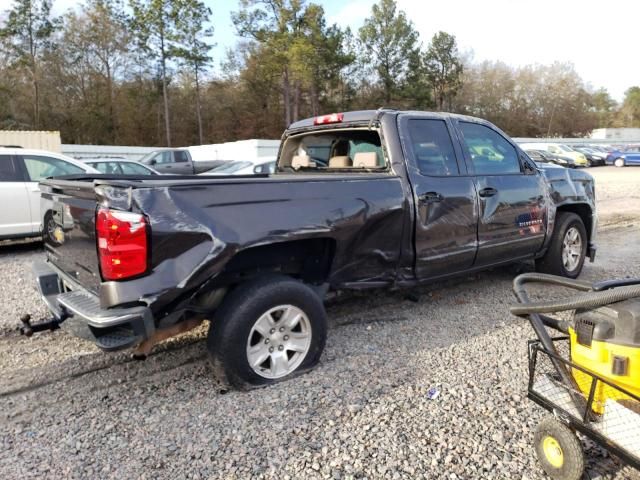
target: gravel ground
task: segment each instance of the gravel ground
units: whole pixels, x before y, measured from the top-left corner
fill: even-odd
[[[318,369],[273,387],[247,392],[221,392],[207,364],[204,342],[205,328],[162,344],[146,362],[130,362],[126,353],[104,354],[88,343],[58,331],[24,339],[12,330],[20,313],[45,314],[31,286],[28,264],[41,255],[38,244],[0,246],[0,385],[0,478],[356,478],[543,479],[532,448],[533,430],[545,413],[526,398],[526,340],[534,336],[527,323],[509,315],[508,306],[513,300],[509,284],[519,267],[504,268],[413,291],[418,301],[407,300],[405,292],[358,293],[341,296],[327,305],[331,325],[326,349]],[[609,220],[613,212],[604,216],[597,262],[587,265],[583,277],[590,279],[640,275],[640,217]],[[586,440],[589,478],[640,479],[640,475]],[[615,183],[598,182],[598,193],[614,190]],[[427,393],[434,386],[441,392],[438,398],[429,401]],[[592,169],[598,175],[607,176],[604,169]],[[616,191],[607,198],[616,200]]]

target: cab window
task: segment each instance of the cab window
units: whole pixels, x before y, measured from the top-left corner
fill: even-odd
[[[429,119],[412,119],[408,121],[408,129],[411,149],[418,168],[422,175],[431,176],[445,176],[458,175],[459,171],[457,163],[453,144],[446,124],[443,120]]]
[[[357,172],[373,170],[380,170],[386,168],[386,163],[382,150],[380,136],[376,131],[367,129],[352,129],[348,130],[337,130],[314,132],[293,136],[287,139],[283,146],[279,167],[293,170],[330,172],[334,171],[349,172]]]
[[[83,169],[68,162],[56,158],[44,156],[36,156],[24,155],[23,157],[25,166],[29,176],[29,180],[33,182],[38,182],[46,178],[60,176],[85,173]]]
[[[521,168],[516,149],[501,135],[489,127],[480,124],[467,122],[461,122],[459,123],[464,139],[464,145],[466,148],[468,156],[471,160],[474,170],[477,175],[491,175],[512,174],[521,173]]]

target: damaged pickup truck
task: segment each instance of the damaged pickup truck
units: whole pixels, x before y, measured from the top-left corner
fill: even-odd
[[[271,383],[311,368],[318,362],[324,347],[328,325],[322,299],[330,290],[409,287],[512,262],[534,260],[539,271],[578,277],[586,257],[595,258],[596,219],[593,177],[583,171],[537,166],[518,146],[496,127],[481,119],[442,113],[404,112],[384,109],[327,115],[293,123],[283,135],[276,174],[242,177],[111,177],[107,175],[82,175],[44,181],[40,187],[57,225],[45,238],[47,260],[33,265],[38,287],[58,324],[108,350],[136,347],[134,355],[144,357],[156,342],[210,320],[207,345],[216,373],[235,387],[244,388]]]

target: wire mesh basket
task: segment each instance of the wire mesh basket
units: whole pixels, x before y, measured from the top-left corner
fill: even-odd
[[[553,339],[557,352],[546,351],[538,339],[529,342],[529,379],[528,394],[529,398],[553,413],[556,417],[610,450],[627,461],[636,468],[640,468],[640,398],[576,364],[571,362],[569,337],[558,337]],[[567,384],[558,372],[558,368],[566,368],[571,374],[573,384]]]

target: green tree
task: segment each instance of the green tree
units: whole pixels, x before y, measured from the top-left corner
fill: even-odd
[[[433,89],[437,110],[444,110],[445,104],[451,109],[452,100],[458,92],[462,83],[463,66],[458,53],[455,37],[445,32],[441,31],[434,35],[429,46],[427,51],[424,56],[424,62],[426,75]]]
[[[626,91],[620,112],[618,122],[621,127],[640,127],[640,86],[633,86]]]
[[[418,35],[411,22],[403,11],[398,11],[395,0],[380,0],[380,2],[373,5],[371,16],[365,20],[364,24],[359,31],[360,44],[365,61],[376,73],[383,90],[385,104],[390,105],[393,99],[400,94],[401,90],[412,70],[411,65],[415,66],[419,63],[418,59],[420,50]]]
[[[40,129],[41,105],[40,91],[41,87],[41,66],[45,53],[51,46],[51,39],[57,25],[57,20],[51,16],[51,0],[15,0],[12,9],[8,11],[6,23],[0,30],[0,46],[5,52],[8,59],[16,69],[25,69],[32,85],[32,94],[33,128]]]
[[[200,145],[204,143],[202,119],[201,94],[201,77],[212,60],[210,53],[212,46],[205,40],[213,35],[213,27],[204,27],[209,21],[212,11],[199,0],[187,0],[180,15],[177,19],[176,26],[179,44],[175,50],[175,54],[193,73],[195,84],[195,105],[198,130],[198,137]]]
[[[137,37],[139,47],[145,50],[154,60],[158,62],[163,100],[166,145],[171,146],[170,108],[169,103],[168,84],[169,62],[175,52],[179,38],[176,23],[182,14],[184,7],[184,0],[129,0],[133,15],[131,26]]]
[[[592,98],[591,102],[597,119],[597,127],[603,128],[611,126],[613,119],[613,115],[617,106],[616,100],[612,99],[606,88],[600,88],[592,94]]]

